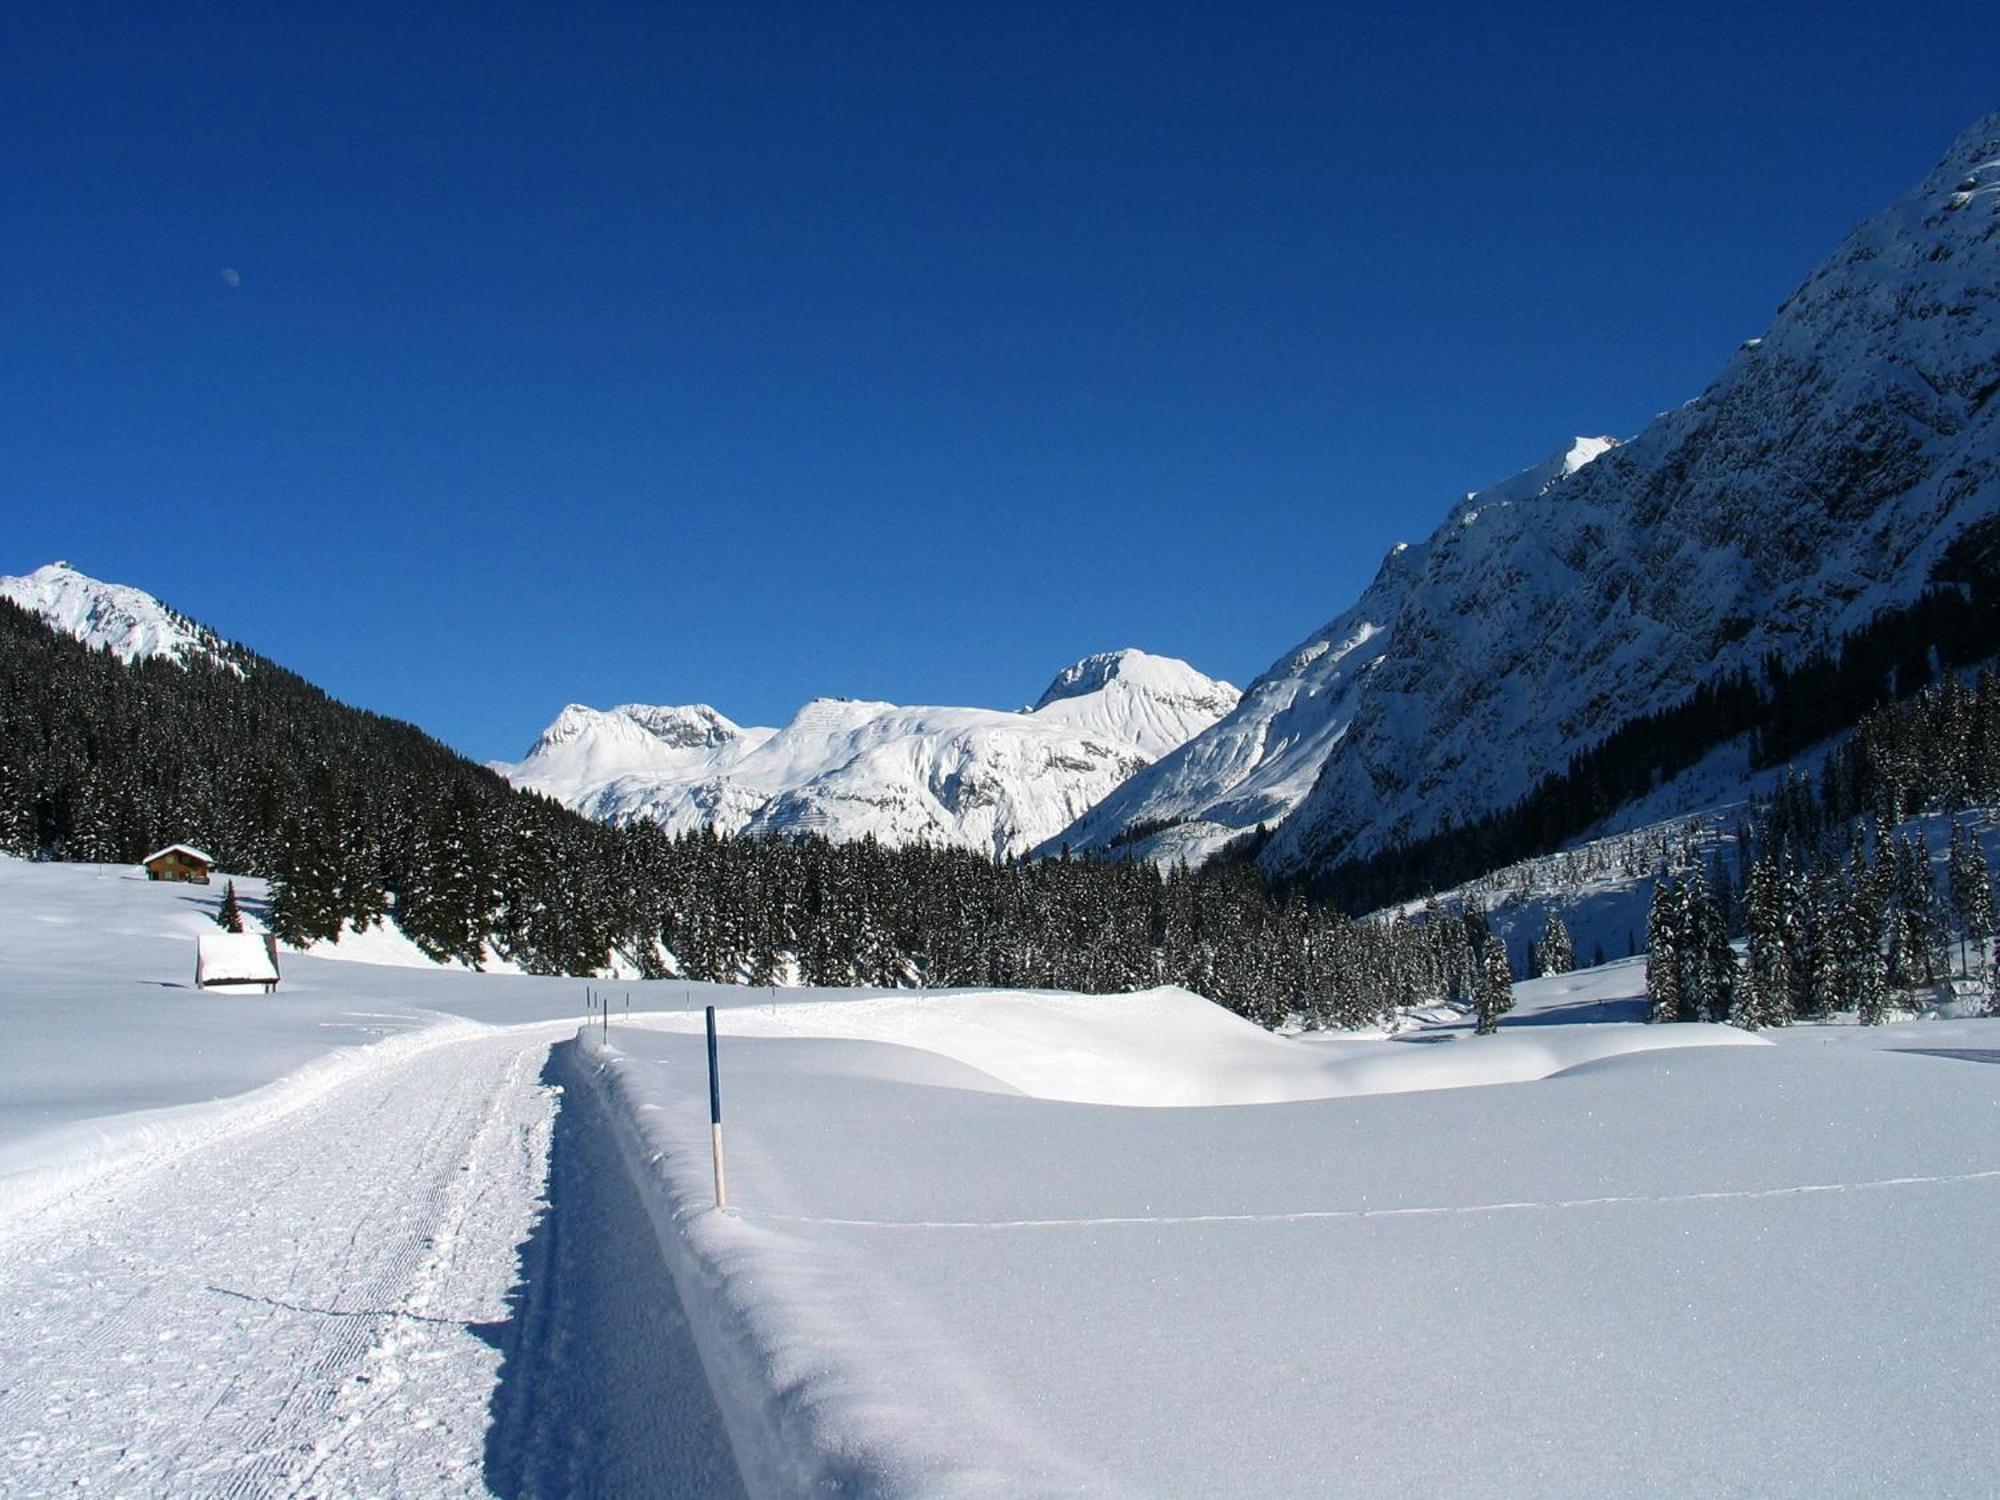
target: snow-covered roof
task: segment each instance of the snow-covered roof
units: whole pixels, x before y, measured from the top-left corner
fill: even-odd
[[[280,977],[275,958],[261,933],[232,933],[220,931],[198,935],[197,986],[236,983],[276,983]]]
[[[178,853],[208,865],[213,865],[217,862],[205,852],[185,844],[173,844],[145,856],[140,863],[147,864],[170,854]]]

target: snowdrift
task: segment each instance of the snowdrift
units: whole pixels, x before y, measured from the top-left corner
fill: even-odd
[[[1123,995],[1102,996],[1033,991],[904,992],[853,999],[791,999],[789,991],[761,1006],[748,999],[725,1011],[721,1026],[731,1036],[750,1038],[822,1038],[895,1044],[951,1060],[1010,1090],[1043,1100],[1135,1107],[1246,1105],[1528,1081],[1606,1057],[1665,1048],[1765,1045],[1762,1038],[1725,1026],[1525,1028],[1483,1038],[1437,1033],[1421,1043],[1394,1041],[1299,1040],[1270,1033],[1190,991],[1169,986]],[[663,1030],[695,1030],[702,1024],[696,1016],[650,1015],[641,1024]]]

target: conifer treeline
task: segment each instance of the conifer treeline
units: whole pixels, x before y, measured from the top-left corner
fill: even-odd
[[[1740,832],[1736,879],[1718,861],[1656,884],[1648,928],[1648,987],[1652,1019],[1728,1021],[1747,1027],[1773,1026],[1852,1009],[1865,1025],[1881,1022],[1902,994],[1930,992],[1953,974],[1986,969],[1987,946],[1999,920],[1985,849],[1971,830],[1953,818],[1942,880],[1923,840],[1894,830],[1909,815],[2000,802],[2000,678],[1983,669],[1971,684],[1952,680],[1865,716],[1849,739],[1830,753],[1817,784],[1792,776],[1758,810],[1754,825]],[[1733,935],[1748,938],[1741,961],[1729,945]]]
[[[1477,994],[1484,924],[1437,912],[1430,921],[1356,922],[1275,897],[1250,867],[1165,875],[1146,865],[1063,860],[1000,865],[968,850],[691,836],[669,839],[649,824],[613,830],[513,786],[407,725],[343,706],[295,675],[244,651],[225,665],[150,660],[126,666],[0,601],[0,847],[28,857],[123,862],[177,840],[201,845],[227,869],[271,878],[271,927],[298,943],[387,918],[432,956],[481,963],[501,956],[537,973],[592,974],[620,957],[643,972],[721,981],[897,985],[1022,985],[1106,991],[1179,982],[1269,1026],[1295,1014],[1311,1025],[1365,1025],[1398,1005]]]
[[[1481,874],[1559,847],[1736,736],[1749,734],[1753,767],[1781,765],[1801,750],[1855,723],[1877,705],[1907,698],[1946,674],[2000,655],[2000,590],[1993,557],[1969,544],[1954,551],[1936,575],[1938,585],[1908,606],[1885,611],[1830,652],[1816,653],[1790,668],[1773,656],[1758,675],[1740,672],[1700,686],[1679,704],[1629,721],[1534,786],[1518,803],[1468,823],[1318,872],[1304,883],[1313,897],[1349,911],[1364,911],[1468,882]]]

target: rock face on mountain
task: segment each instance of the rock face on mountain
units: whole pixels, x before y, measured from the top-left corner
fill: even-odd
[[[674,832],[708,827],[763,836],[810,831],[841,841],[869,836],[896,846],[924,839],[1013,856],[1044,840],[1163,752],[1217,721],[1236,704],[1237,691],[1177,661],[1130,650],[1090,657],[1061,672],[1034,708],[1017,713],[977,708],[910,707],[836,699],[814,700],[781,730],[739,727],[709,707],[659,708],[632,704],[604,712],[574,705],[561,712],[521,762],[495,767],[518,784],[543,792],[593,817],[620,824],[648,817]]]
[[[1160,862],[1198,864],[1232,840],[1259,827],[1279,824],[1303,801],[1359,708],[1372,672],[1384,660],[1411,587],[1422,578],[1433,542],[1395,547],[1355,605],[1289,652],[1251,684],[1231,714],[1127,782],[1044,848],[1051,850],[1065,840],[1078,850],[1111,850]],[[1616,445],[1610,438],[1580,438],[1542,464],[1463,499],[1437,537],[1448,538],[1494,508],[1536,498]]]
[[[2000,112],[1970,128],[1916,190],[1856,228],[1700,395],[1610,451],[1569,450],[1560,477],[1539,469],[1461,503],[1426,543],[1395,552],[1357,605],[1253,683],[1237,712],[1130,783],[1063,836],[1081,848],[1123,847],[1154,858],[1207,853],[1240,829],[1276,824],[1262,860],[1277,873],[1325,867],[1505,806],[1573,754],[1635,716],[1679,701],[1699,682],[1776,654],[1793,661],[1919,593],[1949,571],[1952,544],[2000,509]]]
[[[77,571],[64,561],[55,561],[24,575],[0,577],[0,595],[44,619],[55,628],[95,648],[107,649],[126,662],[162,656],[184,663],[203,658],[211,659],[240,672],[242,656],[212,631],[173,610],[138,588],[104,582]]]

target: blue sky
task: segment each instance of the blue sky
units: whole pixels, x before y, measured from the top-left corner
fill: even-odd
[[[1457,494],[1537,461],[1579,432],[1628,433],[1697,390],[1851,224],[1919,179],[1962,126],[2000,103],[1988,6],[1542,7],[1509,11],[1403,5],[825,5],[25,7],[10,12],[0,65],[9,208],[0,242],[0,573],[65,556],[87,573],[142,586],[361,705],[412,719],[476,757],[514,756],[565,701],[709,702],[743,722],[779,723],[817,693],[1012,706],[1078,655],[1131,643],[1243,682],[1352,599],[1392,542],[1426,534]]]

